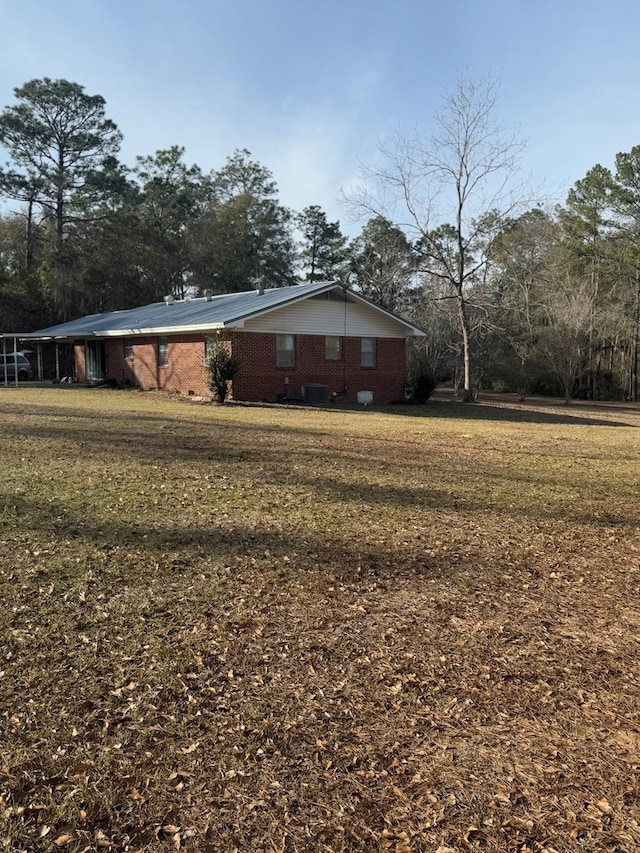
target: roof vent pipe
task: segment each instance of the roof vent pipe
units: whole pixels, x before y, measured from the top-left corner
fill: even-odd
[[[174,303],[174,296],[170,294],[165,296],[164,299],[165,304],[168,306]]]
[[[256,294],[259,296],[263,295],[265,290],[264,281],[264,276],[261,276],[261,277],[257,279],[256,286]]]
[[[203,295],[206,302],[207,302],[211,301],[212,295],[211,297],[211,292],[208,288],[203,291]]]

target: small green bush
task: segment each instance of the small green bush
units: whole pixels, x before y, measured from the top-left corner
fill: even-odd
[[[226,400],[229,389],[228,383],[233,380],[238,368],[238,362],[231,352],[231,342],[221,338],[210,338],[208,342],[205,364],[209,374],[209,385],[217,402],[222,405]]]

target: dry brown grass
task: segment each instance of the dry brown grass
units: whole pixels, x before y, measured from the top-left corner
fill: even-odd
[[[152,394],[33,388],[0,390],[1,487],[0,611],[0,847],[7,851],[327,851],[521,851],[637,851],[640,847],[640,674],[639,409],[633,406],[596,408],[488,403],[470,406],[443,401],[382,412],[198,406]]]

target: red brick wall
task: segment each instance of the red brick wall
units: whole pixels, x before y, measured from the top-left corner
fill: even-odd
[[[196,395],[201,396],[210,394],[207,370],[204,365],[205,349],[205,337],[201,335],[183,335],[168,337],[168,366],[159,368],[159,388],[170,391],[178,391],[184,394],[191,392]]]
[[[295,365],[289,368],[276,367],[276,335],[269,333],[232,332],[233,350],[239,362],[239,369],[233,383],[232,396],[234,400],[275,402],[280,394],[299,399],[303,384],[326,384],[331,395],[334,391],[344,400],[355,402],[359,391],[373,391],[373,404],[382,404],[403,398],[406,375],[406,344],[404,339],[377,338],[376,368],[361,368],[360,338],[343,338],[342,358],[336,362],[325,360],[325,335],[295,335]],[[121,383],[130,383],[145,390],[158,389],[202,396],[211,396],[204,364],[204,335],[177,335],[168,337],[168,366],[158,367],[158,337],[133,338],[133,358],[124,359],[124,339],[105,340],[106,377]],[[76,344],[76,369],[79,381],[84,381],[84,348]]]
[[[133,349],[133,356],[129,358],[124,357],[124,339],[107,340],[105,349],[106,369],[107,378],[125,384],[130,384],[145,390],[158,389],[202,396],[209,396],[208,378],[204,363],[204,335],[177,335],[168,337],[168,365],[158,366],[158,337],[137,337],[132,339]]]
[[[295,362],[293,367],[276,367],[276,335],[267,333],[238,333],[233,334],[234,350],[240,366],[233,384],[233,399],[244,401],[275,401],[281,393],[293,398],[300,397],[302,385],[318,383],[328,386],[329,393],[336,392],[346,401],[356,401],[357,391],[372,390],[374,405],[403,399],[406,376],[406,343],[404,339],[377,338],[376,368],[361,368],[361,338],[343,338],[342,359],[328,362],[325,358],[325,336],[295,335]]]

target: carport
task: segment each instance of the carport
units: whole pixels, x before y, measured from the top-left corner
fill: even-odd
[[[24,350],[18,348],[18,344],[26,342],[35,343],[36,349],[36,379],[42,381],[44,377],[43,354],[43,343],[55,343],[55,381],[60,382],[60,354],[58,341],[51,337],[40,337],[31,333],[0,333],[1,349],[6,365],[6,357],[19,354]],[[18,387],[18,372],[16,368],[14,379],[9,382],[7,369],[4,373],[4,385],[14,384]]]

